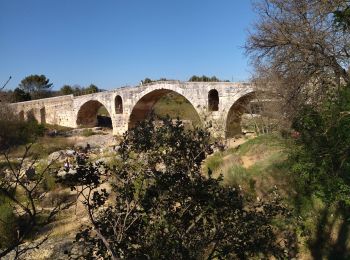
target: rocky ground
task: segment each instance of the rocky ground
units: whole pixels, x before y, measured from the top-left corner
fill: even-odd
[[[59,215],[56,221],[49,225],[47,232],[37,238],[33,243],[40,243],[48,234],[48,239],[43,242],[39,247],[29,251],[22,255],[20,259],[40,260],[43,259],[69,259],[68,252],[78,253],[81,248],[73,243],[76,234],[82,224],[88,224],[88,220],[84,206],[78,200],[78,203]],[[67,149],[62,149],[55,151],[40,159],[37,164],[50,162],[55,159],[63,168],[64,162],[68,159],[73,161],[77,152],[85,152],[87,147],[89,147],[87,153],[90,158],[108,161],[116,156],[115,150],[119,141],[112,135],[111,129],[93,128],[90,129],[76,129],[59,133],[53,133],[51,136],[53,141],[57,137],[66,139],[72,146]],[[5,257],[6,260],[14,259],[14,252]],[[27,158],[24,168],[30,165],[31,159]],[[75,193],[67,188],[61,192]],[[23,244],[24,247],[29,244]]]
[[[49,226],[48,231],[43,236],[35,241],[39,242],[49,233],[49,238],[39,247],[24,254],[20,259],[29,259],[33,260],[48,259],[69,259],[68,252],[78,253],[82,248],[73,243],[75,236],[81,225],[88,224],[88,220],[85,209],[80,201],[77,204],[58,216],[57,220]],[[77,152],[85,152],[88,146],[88,156],[93,160],[102,160],[107,162],[118,156],[115,152],[118,147],[118,140],[113,136],[111,130],[99,128],[92,128],[90,129],[76,129],[64,132],[64,134],[60,134],[61,138],[63,136],[72,144],[72,148],[55,151],[48,155],[47,158],[43,158],[42,161],[47,161],[56,160],[63,165],[66,159],[73,160]],[[225,147],[230,148],[238,147],[246,141],[247,137],[237,139],[233,139],[226,142]],[[3,259],[14,259],[12,254]],[[67,173],[61,170],[62,174]],[[67,189],[66,192],[72,192]]]

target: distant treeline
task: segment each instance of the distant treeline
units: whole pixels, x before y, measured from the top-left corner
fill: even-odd
[[[60,88],[60,90],[52,90],[53,83],[49,83],[49,79],[44,75],[31,75],[24,78],[20,83],[16,89],[12,90],[4,90],[0,92],[0,102],[18,102],[27,101],[58,96],[64,95],[68,95],[72,94],[76,96],[94,93],[102,91],[96,85],[92,84],[86,87],[65,85]]]
[[[216,76],[208,77],[204,75],[202,76],[198,76],[194,75],[188,80],[191,82],[229,82],[229,80],[222,80],[217,78]]]
[[[218,78],[215,76],[209,77],[204,75],[200,76],[193,75],[188,81],[191,82],[231,82],[228,80],[222,80]],[[158,80],[153,80],[149,78],[145,78],[145,79],[141,81],[141,84],[147,84],[159,81],[170,81],[170,80],[165,78],[161,78]]]
[[[24,78],[20,83],[14,90],[0,91],[0,102],[19,102],[39,99],[72,94],[76,96],[94,93],[103,91],[93,84],[86,87],[75,85],[73,86],[69,85],[65,85],[60,88],[60,90],[52,90],[53,84],[49,82],[50,80],[44,75],[31,75]],[[193,75],[188,81],[193,82],[229,82],[229,80],[221,80],[215,76],[209,77],[204,75],[200,76]],[[145,78],[145,79],[141,81],[141,84],[148,84],[153,82],[162,81],[171,81],[165,78],[161,78],[158,80],[153,80],[149,78]]]

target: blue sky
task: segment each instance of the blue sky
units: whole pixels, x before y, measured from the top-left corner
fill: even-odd
[[[247,30],[254,20],[250,0],[106,0],[100,1],[94,0],[0,0],[0,85],[4,83],[10,75],[13,77],[9,84],[9,88],[15,88],[24,77],[31,74],[45,74],[58,90],[64,84],[85,86],[93,83],[104,89],[111,89],[125,85],[135,85],[146,77],[154,79],[164,78],[186,80],[193,75],[215,75],[220,78],[238,81],[249,79],[250,69],[242,47],[247,36]]]

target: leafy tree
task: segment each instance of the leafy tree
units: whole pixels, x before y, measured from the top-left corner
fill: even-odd
[[[67,95],[74,94],[75,91],[74,90],[70,85],[65,85],[61,87],[60,92],[62,95]]]
[[[188,80],[191,82],[218,82],[222,81],[220,80],[215,76],[212,76],[211,78],[204,75],[200,77],[199,77],[195,75],[193,76]]]
[[[5,159],[6,164],[0,168],[0,207],[1,211],[0,216],[0,259],[12,253],[13,259],[22,259],[23,254],[40,246],[48,239],[48,235],[43,235],[39,236],[40,230],[52,222],[56,215],[68,208],[75,202],[69,199],[69,197],[59,195],[52,199],[49,207],[45,208],[41,204],[47,197],[47,193],[45,187],[46,176],[55,174],[57,170],[53,166],[57,159],[50,162],[47,166],[40,170],[36,167],[37,161],[28,161],[28,156],[31,145],[26,147],[22,158],[19,159],[18,163],[12,163],[6,151],[0,152]],[[23,243],[30,239],[41,237],[35,241],[31,241],[25,244]]]
[[[257,71],[257,77],[269,79],[268,86],[275,86],[274,91],[286,102],[286,108],[291,108],[288,112],[293,117],[296,110],[305,102],[311,103],[316,105],[324,99],[331,92],[340,86],[342,82],[350,83],[350,76],[347,69],[349,65],[349,50],[350,31],[339,32],[339,29],[335,26],[333,13],[337,10],[342,10],[348,1],[343,0],[325,1],[293,0],[258,0],[255,5],[258,19],[251,31],[246,44],[246,51],[251,55],[252,61]]]
[[[237,187],[223,187],[220,179],[215,179],[209,174],[208,178],[201,174],[201,164],[207,154],[211,153],[210,135],[204,130],[185,131],[181,121],[174,122],[170,119],[164,119],[160,126],[152,119],[140,123],[136,128],[125,134],[118,153],[120,165],[111,169],[102,163],[93,164],[80,157],[74,175],[67,174],[61,181],[72,186],[83,196],[90,220],[91,226],[85,227],[77,234],[76,239],[85,249],[82,258],[100,257],[106,259],[196,259],[200,258],[211,259],[235,258],[244,259],[259,255],[282,257],[284,253],[280,245],[276,243],[276,235],[271,223],[275,217],[287,213],[276,197],[269,202],[246,203],[242,194]],[[107,191],[99,186],[106,180],[115,180],[112,184],[113,201]]]
[[[13,92],[12,94],[13,98],[12,97],[13,101],[14,102],[18,102],[27,101],[31,100],[31,98],[30,94],[19,88],[16,88]]]
[[[41,202],[47,198],[45,187],[47,176],[55,174],[56,170],[53,166],[56,160],[52,160],[47,166],[42,169],[38,169],[36,159],[32,160],[29,158],[30,144],[26,146],[22,158],[17,158],[14,162],[9,156],[10,149],[16,146],[34,142],[38,136],[43,135],[44,131],[44,127],[38,124],[35,120],[21,121],[13,112],[11,107],[6,104],[2,104],[0,111],[0,154],[2,159],[0,166],[0,259],[10,254],[13,259],[21,259],[23,254],[28,251],[39,247],[48,237],[47,235],[41,236],[41,240],[27,242],[29,239],[38,238],[39,230],[51,222],[58,213],[72,205],[73,202],[68,200],[68,197],[62,196],[58,196],[52,201],[48,209],[42,206]]]
[[[346,241],[346,233],[350,228],[349,220],[350,216],[350,118],[350,87],[342,89],[337,97],[330,97],[321,109],[316,110],[308,105],[304,106],[295,119],[293,125],[299,136],[296,140],[297,145],[292,154],[292,169],[296,176],[298,192],[299,196],[310,197],[315,196],[323,201],[326,206],[318,220],[320,224],[317,227],[317,235],[315,239],[310,239],[310,244],[313,255],[315,259],[320,259],[324,258],[333,259],[348,259],[350,256]],[[327,226],[327,221],[324,221],[333,213],[340,226],[337,240],[335,241],[328,239],[330,235],[327,230],[333,230]],[[325,248],[332,248],[327,256],[323,254]],[[336,210],[330,212],[329,208],[335,208]]]
[[[348,2],[343,9],[336,10],[334,13],[335,18],[335,22],[342,30],[347,31],[345,30],[349,31],[350,29],[350,3]]]
[[[18,117],[8,105],[2,103],[0,113],[0,153],[5,151],[17,145],[25,144],[34,141],[38,136],[42,136],[44,132],[44,127],[38,124],[36,120],[21,121]]]
[[[34,99],[48,97],[50,92],[49,92],[52,86],[52,83],[49,83],[49,79],[48,79],[43,75],[30,75],[23,79],[19,85],[19,88],[23,90],[25,92],[30,94],[33,100]]]
[[[96,93],[100,91],[98,87],[96,85],[92,84],[90,84],[84,91],[87,93]]]
[[[146,78],[140,82],[142,82],[142,84],[146,84],[154,82],[149,78]]]

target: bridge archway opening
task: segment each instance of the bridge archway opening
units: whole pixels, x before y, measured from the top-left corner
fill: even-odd
[[[26,120],[29,121],[37,121],[36,117],[35,116],[34,110],[32,109],[31,109],[27,111],[26,114]]]
[[[41,108],[39,112],[40,112],[40,122],[41,124],[45,124],[46,122],[46,110],[44,106],[43,108]]]
[[[149,93],[144,96],[137,102],[132,111],[129,120],[128,129],[134,128],[139,122],[144,120],[148,118],[152,113],[159,117],[164,117],[168,116],[173,119],[177,119],[178,118],[183,121],[185,127],[190,128],[201,124],[200,118],[196,110],[188,99],[187,99],[182,95],[172,90],[166,89],[158,89],[160,90],[155,90]]]
[[[231,138],[236,136],[242,134],[242,126],[241,128],[242,115],[246,113],[249,113],[249,107],[250,103],[254,98],[254,93],[250,93],[243,96],[236,101],[231,107],[228,113],[226,121],[225,137],[227,138]]]
[[[116,114],[122,114],[123,112],[123,103],[122,99],[120,95],[117,95],[115,98],[115,110]]]
[[[96,100],[90,100],[82,105],[79,110],[77,116],[77,120],[76,122],[78,126],[85,127],[104,127],[112,129],[112,122],[111,117],[108,111],[104,105],[98,101]]]
[[[208,93],[208,110],[211,111],[218,111],[219,109],[219,95],[217,90],[215,89],[211,89]]]
[[[24,121],[25,119],[24,114],[24,112],[25,111],[21,110],[18,115],[20,121]]]

